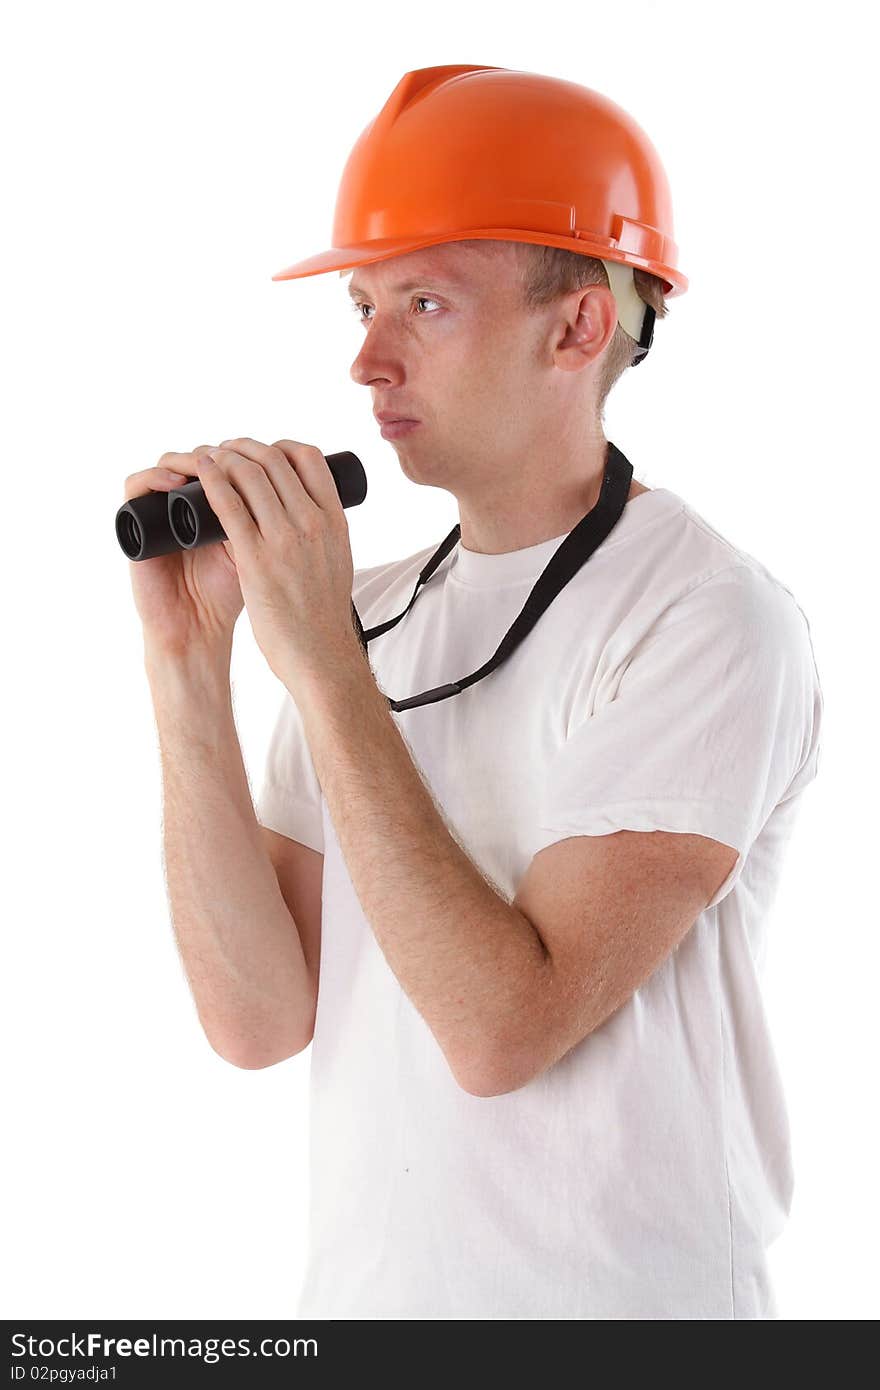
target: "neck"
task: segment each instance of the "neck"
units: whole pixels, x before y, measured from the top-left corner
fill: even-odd
[[[496,554],[519,550],[569,533],[598,502],[607,456],[607,442],[603,438],[590,450],[586,468],[581,458],[576,473],[565,485],[549,488],[546,474],[523,481],[523,486],[514,493],[507,489],[493,488],[490,496],[459,496],[460,544],[469,550],[481,553]],[[650,490],[633,478],[627,500]]]

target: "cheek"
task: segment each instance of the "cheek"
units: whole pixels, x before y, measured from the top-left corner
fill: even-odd
[[[524,396],[529,394],[530,386],[521,362],[495,350],[488,353],[481,362],[479,369],[475,374],[475,384],[482,397],[492,402],[492,409],[495,414],[510,413],[520,407]]]
[[[478,413],[495,417],[503,417],[521,409],[523,394],[532,380],[524,357],[525,349],[519,343],[515,354],[510,351],[510,340],[504,336],[515,331],[509,324],[497,332],[493,324],[481,323],[470,332],[438,333],[424,344],[424,357],[418,372],[423,373],[428,394],[455,412],[457,418]],[[502,351],[499,345],[506,342],[508,350]]]

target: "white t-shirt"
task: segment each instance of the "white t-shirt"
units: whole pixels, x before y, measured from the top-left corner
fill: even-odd
[[[435,1038],[388,966],[354,891],[312,763],[296,705],[285,691],[257,806],[259,822],[324,853],[320,984],[310,1070],[310,1243],[296,1316],[338,1319],[721,1319],[778,1317],[764,1250],[783,1228],[792,1195],[790,1127],[758,981],[781,863],[803,790],[816,777],[822,698],[807,620],[788,588],[712,528],[673,491],[657,487],[632,498],[607,539],[561,592],[512,656],[489,676],[449,699],[392,714],[439,806],[471,858],[509,902],[536,852],[561,839],[633,829],[698,833],[739,849],[736,866],[676,949],[622,1007],[546,1072],[511,1093],[477,1098],[458,1086]],[[470,674],[490,658],[563,536],[512,552],[485,555],[455,545],[399,624],[369,642],[369,658],[381,690],[396,700]],[[413,556],[355,572],[353,596],[365,630],[401,613],[439,539]]]

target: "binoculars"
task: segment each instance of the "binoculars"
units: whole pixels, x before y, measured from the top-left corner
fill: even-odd
[[[115,523],[117,539],[129,560],[139,561],[170,553],[178,549],[190,549],[227,539],[225,531],[209,504],[200,480],[196,479],[167,492],[152,492],[130,499],[117,510]],[[362,503],[367,493],[367,477],[360,459],[349,450],[325,456],[344,509]]]

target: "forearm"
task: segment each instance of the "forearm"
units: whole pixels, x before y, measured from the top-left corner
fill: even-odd
[[[328,661],[320,679],[296,677],[288,684],[300,710],[313,761],[358,899],[392,971],[436,1038],[461,1085],[482,1085],[522,1031],[523,1010],[532,1010],[539,984],[548,977],[546,951],[532,924],[500,895],[454,837],[413,759],[355,638],[355,645],[343,644],[338,660]]]
[[[171,659],[146,647],[145,661],[155,712],[162,766],[165,869],[175,938],[203,1029],[217,1053],[239,1066],[260,1066],[300,1049],[311,1031],[314,997],[298,932],[284,900],[256,818],[234,720],[228,662],[197,655]]]

